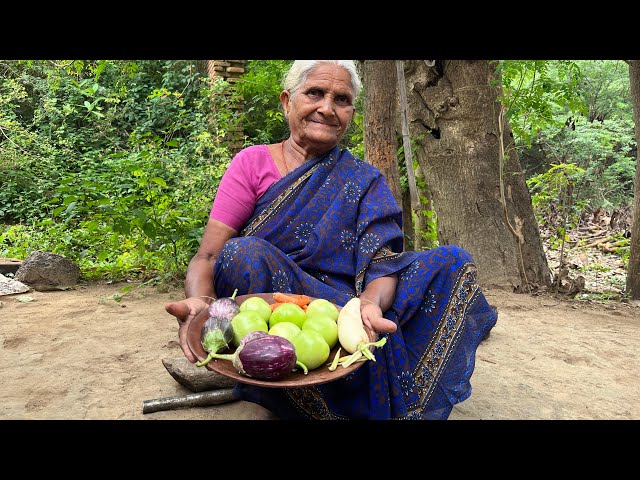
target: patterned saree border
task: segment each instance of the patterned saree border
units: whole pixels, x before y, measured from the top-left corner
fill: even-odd
[[[348,420],[348,417],[343,416],[339,416],[331,412],[327,404],[318,388],[312,386],[310,387],[305,387],[286,389],[285,393],[296,409],[311,419],[320,420]]]
[[[464,328],[464,318],[468,309],[476,300],[480,291],[477,281],[477,267],[473,264],[466,264],[461,270],[455,282],[455,287],[442,316],[432,340],[418,362],[412,373],[413,386],[418,392],[418,400],[409,406],[406,416],[391,418],[395,420],[420,419],[422,414],[437,386],[438,381],[452,354]],[[320,391],[315,387],[304,387],[293,389],[286,389],[286,394],[294,406],[301,412],[311,419],[328,420],[348,420],[348,417],[340,416],[331,412]]]
[[[473,264],[467,264],[461,271],[456,281],[456,286],[438,325],[435,333],[412,373],[413,383],[418,392],[418,399],[414,404],[408,405],[408,413],[404,418],[421,418],[423,412],[436,388],[439,379],[455,349],[456,345],[465,326],[464,318],[469,307],[476,299],[480,290],[477,281],[477,267]]]
[[[362,293],[362,287],[364,283],[365,274],[368,267],[373,264],[380,263],[384,261],[394,260],[402,256],[404,252],[397,253],[392,251],[391,248],[386,245],[381,248],[376,253],[368,265],[364,267],[356,274],[355,279],[355,289],[358,296]]]

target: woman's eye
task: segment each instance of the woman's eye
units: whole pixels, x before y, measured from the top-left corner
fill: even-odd
[[[333,97],[333,99],[335,104],[342,107],[352,105],[352,101],[350,96],[345,94],[340,94]],[[324,90],[318,89],[311,89],[306,92],[306,94],[309,98],[314,101],[319,101],[323,99],[325,94]]]
[[[339,95],[335,97],[336,104],[340,105],[341,106],[347,106],[351,105],[351,98],[346,95]]]

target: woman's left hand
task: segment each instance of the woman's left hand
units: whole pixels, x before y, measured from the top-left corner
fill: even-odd
[[[209,304],[199,297],[191,297],[178,301],[165,304],[165,310],[176,318],[179,324],[178,335],[180,346],[186,358],[192,363],[197,362],[197,359],[189,347],[187,338],[189,323],[203,310],[208,308]]]
[[[365,325],[375,332],[380,333],[393,333],[397,330],[397,326],[394,322],[383,317],[382,309],[377,304],[362,302],[361,307],[361,315],[364,326]]]

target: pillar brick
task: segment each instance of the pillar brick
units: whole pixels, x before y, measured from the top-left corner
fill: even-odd
[[[210,79],[222,78],[232,86],[239,81],[245,72],[246,60],[206,60],[206,71]],[[225,139],[228,142],[231,154],[234,155],[243,147],[244,139],[244,129],[240,126],[236,126],[228,129]],[[236,105],[234,108],[239,111],[244,110],[244,105]]]

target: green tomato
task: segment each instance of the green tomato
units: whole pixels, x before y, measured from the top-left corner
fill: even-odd
[[[271,309],[270,305],[264,298],[255,296],[257,297],[250,297],[244,301],[240,304],[239,311],[256,311],[265,322],[268,322],[271,314]]]
[[[240,342],[245,335],[253,331],[259,330],[268,333],[268,325],[257,312],[249,310],[248,311],[240,312],[234,316],[231,322],[234,337],[233,342],[236,347],[239,346]]]
[[[306,311],[307,317],[317,314],[328,316],[336,322],[339,315],[339,311],[335,305],[329,301],[325,299],[318,298],[311,301],[308,305]]]
[[[330,348],[332,348],[338,343],[338,326],[331,316],[323,315],[318,313],[310,316],[307,312],[307,318],[303,325],[302,330],[313,330],[319,333],[324,339]]]
[[[290,341],[301,332],[301,329],[295,324],[291,322],[281,322],[277,323],[270,328],[268,332],[271,335],[277,335],[285,338]]]
[[[330,352],[329,346],[322,336],[317,332],[311,329],[303,330],[291,341],[295,348],[297,360],[305,365],[309,370],[313,370],[319,367],[326,362],[329,356]]]
[[[271,314],[268,321],[269,327],[272,327],[278,323],[283,322],[291,322],[301,328],[307,317],[305,311],[298,305],[291,303],[284,303],[275,308],[275,309]]]

